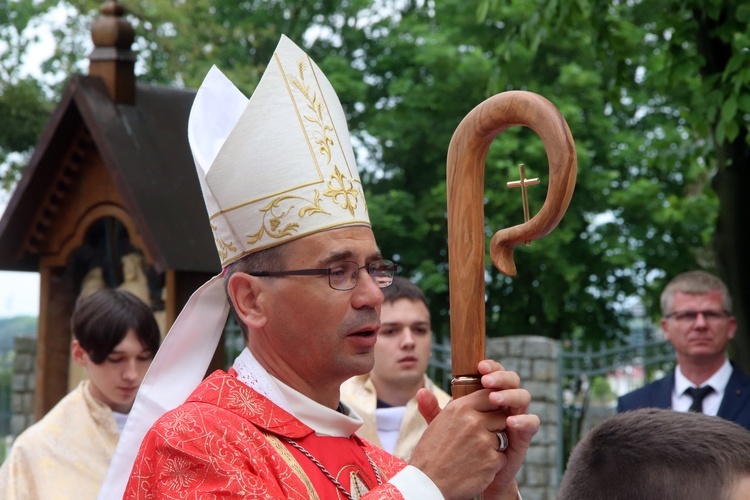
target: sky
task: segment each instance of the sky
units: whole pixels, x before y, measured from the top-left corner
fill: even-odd
[[[0,271],[0,319],[23,315],[37,316],[39,308],[39,273],[14,272]],[[24,68],[20,71],[23,75],[32,74],[37,76],[41,75],[41,64],[55,51],[55,44],[51,32],[52,27],[57,23],[64,22],[66,13],[59,8],[53,10],[49,19],[33,27],[32,31],[38,36],[38,42],[28,49],[24,62]],[[0,193],[0,218],[5,209],[5,205],[9,197],[9,193]]]
[[[0,271],[0,319],[24,315],[34,316],[38,316],[39,304],[39,277],[38,273],[14,272]]]
[[[0,271],[0,319],[24,315],[34,316],[38,316],[39,304],[39,273]],[[2,217],[9,194],[7,193],[0,193],[0,218]]]

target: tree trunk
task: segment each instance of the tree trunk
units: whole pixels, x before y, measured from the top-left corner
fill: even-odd
[[[727,284],[733,299],[733,312],[737,318],[738,328],[729,354],[745,372],[750,372],[750,259],[750,215],[750,194],[748,190],[750,183],[750,148],[745,141],[746,131],[743,130],[734,142],[717,149],[719,171],[714,179],[713,187],[718,196],[720,204],[716,230],[714,237],[718,273]]]

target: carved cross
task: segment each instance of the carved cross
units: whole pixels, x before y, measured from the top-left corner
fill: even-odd
[[[507,187],[510,188],[520,187],[521,189],[524,217],[524,222],[528,222],[530,218],[529,208],[528,203],[527,186],[531,185],[540,184],[540,178],[532,178],[530,179],[526,178],[525,168],[525,164],[520,164],[519,167],[520,175],[520,179],[516,181],[507,182]],[[530,245],[530,241],[525,241],[526,245]]]

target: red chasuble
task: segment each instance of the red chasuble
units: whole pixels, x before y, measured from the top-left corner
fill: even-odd
[[[236,379],[234,369],[228,373],[217,371],[201,383],[184,404],[161,417],[147,433],[139,451],[124,495],[124,499],[247,498],[286,499],[345,499],[344,495],[313,460],[287,441],[293,440],[319,462],[354,498],[383,499],[403,499],[398,490],[386,481],[405,466],[404,462],[356,436],[348,438],[316,436],[313,430],[266,398]],[[384,485],[379,486],[373,464],[377,469]]]

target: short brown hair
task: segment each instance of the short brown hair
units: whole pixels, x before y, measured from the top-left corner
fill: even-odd
[[[103,363],[116,346],[124,339],[130,329],[134,330],[143,348],[155,355],[162,337],[151,308],[130,292],[105,288],[78,300],[71,319],[71,328],[76,339],[95,364]]]
[[[664,289],[661,294],[660,303],[662,314],[665,317],[672,313],[671,309],[675,292],[700,295],[706,294],[717,289],[722,295],[724,304],[724,308],[730,315],[732,311],[732,298],[726,285],[719,277],[704,271],[690,271],[678,275],[671,280]]]
[[[382,289],[385,297],[384,302],[389,303],[405,298],[415,301],[422,301],[427,307],[428,305],[426,297],[420,288],[405,277],[396,276],[393,280],[392,284]]]
[[[558,500],[600,500],[619,499],[660,500],[666,498],[678,498],[682,500],[725,499],[740,479],[750,475],[750,432],[737,424],[721,418],[693,412],[678,412],[666,409],[647,408],[617,414],[594,427],[576,446],[572,452],[558,492]]]

